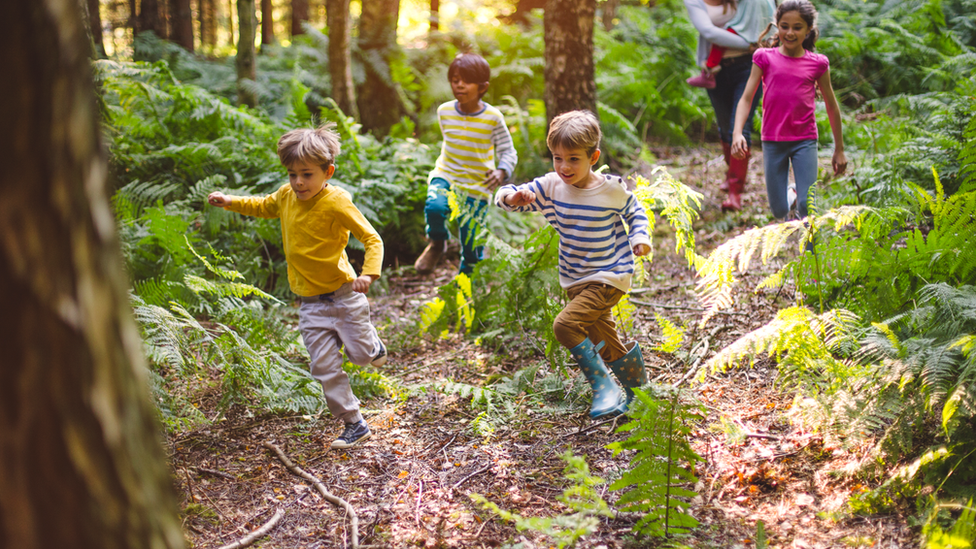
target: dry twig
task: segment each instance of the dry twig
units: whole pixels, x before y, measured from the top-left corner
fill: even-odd
[[[338,507],[343,508],[350,517],[351,537],[351,544],[353,549],[359,549],[358,528],[358,517],[352,506],[344,500],[330,493],[318,479],[300,468],[296,465],[275,445],[266,441],[261,444],[275,453],[280,461],[294,474],[310,482],[326,500]]]
[[[272,518],[260,527],[244,537],[237,541],[220,547],[219,549],[240,549],[250,545],[260,538],[264,536],[274,528],[284,515],[284,511],[278,508]]]

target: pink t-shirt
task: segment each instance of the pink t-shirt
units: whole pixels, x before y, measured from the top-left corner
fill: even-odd
[[[763,109],[761,139],[765,141],[792,141],[818,138],[815,114],[816,81],[830,68],[827,56],[805,50],[803,57],[795,58],[784,55],[776,48],[762,48],[753,53],[753,63],[763,71]]]

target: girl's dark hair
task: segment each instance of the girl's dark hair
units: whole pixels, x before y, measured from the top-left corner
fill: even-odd
[[[775,21],[777,27],[782,16],[789,12],[796,11],[807,24],[810,29],[809,33],[803,42],[802,47],[809,51],[815,51],[815,43],[819,35],[819,30],[817,26],[818,13],[812,3],[808,0],[786,0],[778,6],[775,13]],[[758,40],[764,47],[775,47],[779,46],[778,34],[774,34],[770,40],[763,40],[766,35],[774,25],[770,25],[762,34]]]
[[[468,53],[463,53],[456,56],[449,67],[448,76],[449,81],[458,75],[465,82],[471,84],[487,84],[490,79],[490,67],[486,60],[478,54]]]

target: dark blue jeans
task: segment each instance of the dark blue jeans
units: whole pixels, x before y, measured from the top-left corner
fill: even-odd
[[[815,184],[818,175],[817,154],[818,149],[816,139],[794,141],[763,141],[763,157],[768,200],[774,217],[782,219],[790,212],[787,194],[789,175],[791,164],[796,186],[798,212],[801,218],[808,215],[808,196],[810,188]]]
[[[459,233],[461,244],[461,257],[459,271],[471,275],[474,265],[484,257],[484,246],[476,246],[479,225],[485,225],[487,201],[466,195],[459,221]],[[451,183],[442,178],[434,178],[429,182],[425,207],[426,235],[432,240],[448,240],[451,236],[448,226],[448,222],[451,213],[447,194],[451,189]]]
[[[751,55],[746,55],[735,59],[735,63],[724,62],[722,68],[716,75],[716,87],[707,91],[714,110],[721,140],[731,144],[737,106],[746,86],[752,69]],[[756,91],[743,132],[746,142],[751,145],[751,133],[756,109],[762,95],[762,84],[760,83]]]

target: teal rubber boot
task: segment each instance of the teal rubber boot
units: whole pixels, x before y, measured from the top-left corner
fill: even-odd
[[[589,416],[593,419],[611,415],[619,415],[626,411],[626,400],[622,390],[610,376],[603,359],[599,355],[596,348],[587,337],[584,341],[570,350],[571,355],[576,361],[587,380],[590,384],[593,392],[593,398]]]
[[[640,346],[637,342],[631,342],[631,346],[627,353],[622,357],[608,364],[609,367],[613,372],[617,379],[624,388],[626,393],[626,402],[628,406],[634,397],[633,389],[639,387],[647,382],[647,376]]]

